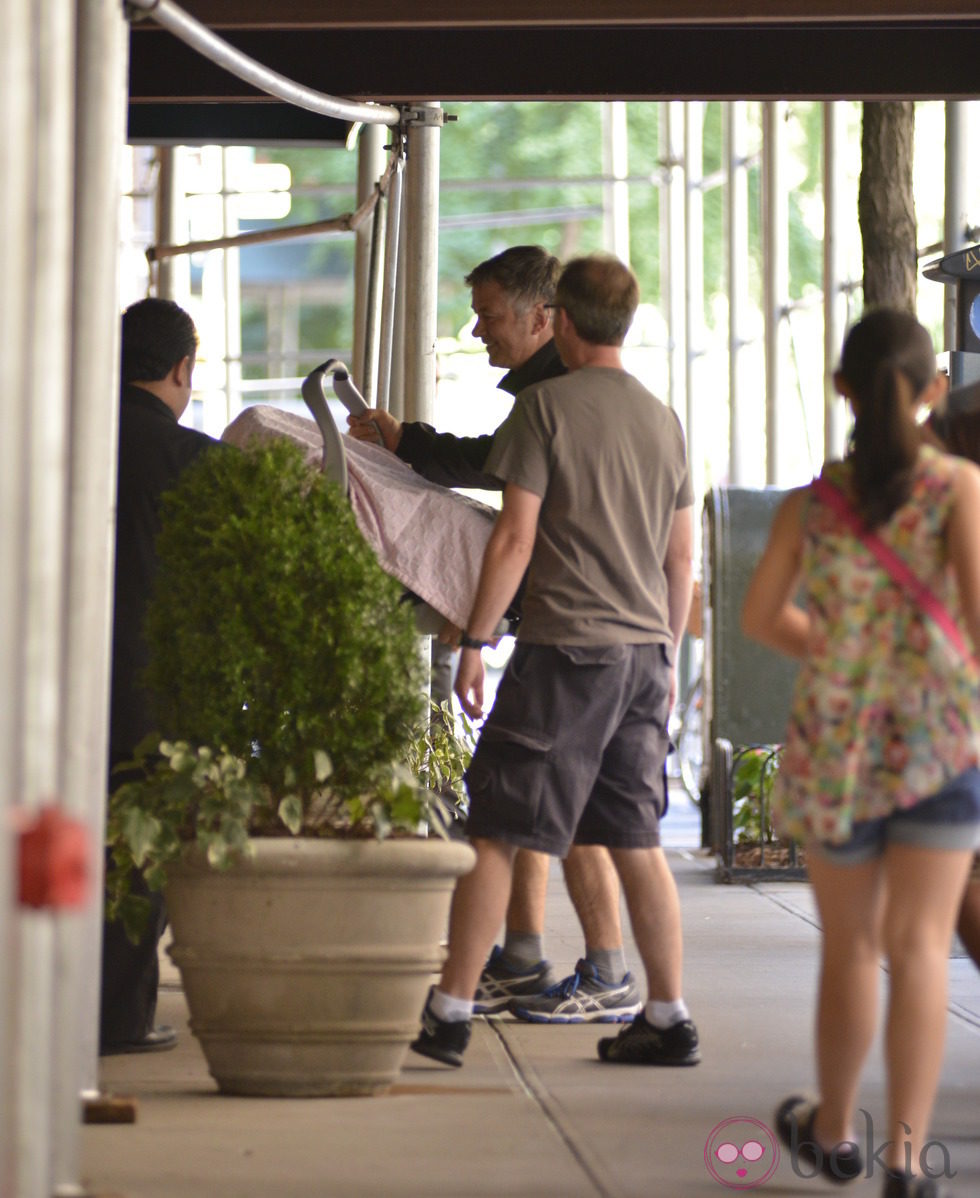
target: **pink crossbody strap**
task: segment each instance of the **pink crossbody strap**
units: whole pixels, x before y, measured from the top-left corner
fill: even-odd
[[[946,607],[918,577],[903,559],[874,533],[867,530],[844,494],[834,483],[822,476],[813,480],[812,491],[833,509],[871,552],[890,576],[908,591],[922,610],[931,617],[965,659],[970,660],[972,655],[959,628]]]

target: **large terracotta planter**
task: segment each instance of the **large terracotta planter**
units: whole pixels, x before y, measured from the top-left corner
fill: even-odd
[[[194,1033],[222,1093],[270,1096],[369,1095],[386,1091],[398,1073],[418,1021],[428,987],[441,965],[449,902],[455,879],[473,867],[474,851],[467,844],[431,839],[372,841],[255,839],[255,856],[224,872],[209,868],[203,858],[194,857],[168,870],[166,897],[174,937],[170,953],[181,973]]]

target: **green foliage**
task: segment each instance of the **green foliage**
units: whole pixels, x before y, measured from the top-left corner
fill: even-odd
[[[313,751],[313,773],[318,786],[303,798],[295,792],[296,771],[288,766],[278,785],[257,781],[245,759],[205,745],[195,748],[185,741],[160,741],[152,734],[138,748],[135,759],[121,767],[128,779],[110,795],[106,839],[113,852],[106,879],[108,919],[121,919],[129,937],[136,943],[145,929],[148,901],[131,890],[134,871],[141,871],[151,889],[162,888],[168,864],[180,857],[189,843],[194,843],[213,868],[224,869],[251,852],[250,837],[257,835],[341,835],[385,837],[396,830],[415,834],[427,820],[441,830],[446,820],[442,802],[404,765],[390,765],[376,777],[372,794],[343,797],[331,786],[332,764],[324,750]]]
[[[472,723],[464,713],[460,713],[457,720],[448,701],[440,704],[430,700],[430,719],[419,724],[416,736],[409,748],[407,765],[423,786],[447,799],[465,816],[468,806],[463,785],[463,777],[472,757],[476,736]]]
[[[340,487],[307,469],[299,449],[284,442],[245,452],[227,450],[204,455],[164,499],[157,586],[146,624],[152,662],[146,678],[157,700],[160,729],[168,739],[218,746],[247,761],[250,777],[278,786],[290,768],[297,774],[292,789],[305,801],[318,787],[313,752],[323,750],[334,764],[331,787],[344,798],[370,791],[379,771],[403,757],[420,707],[420,665],[410,609],[401,602],[401,586],[383,572],[360,532]]]
[[[732,784],[733,804],[733,826],[735,843],[768,844],[776,839],[771,819],[771,803],[772,789],[779,766],[780,748],[771,746],[760,746],[747,749],[739,753],[734,763]]]
[[[428,823],[441,829],[443,799],[431,783],[448,777],[449,748],[439,747],[418,769],[418,743],[433,735],[424,714],[418,646],[410,607],[401,602],[401,586],[381,570],[338,486],[308,469],[298,448],[284,441],[246,451],[227,448],[205,454],[164,498],[157,581],[146,624],[150,658],[147,680],[156,700],[161,731],[144,742],[110,801],[108,842],[115,857],[109,910],[134,927],[145,904],[129,893],[130,869],[141,869],[152,887],[162,883],[165,866],[193,841],[218,868],[246,850],[250,835],[385,836],[396,830],[416,833]]]

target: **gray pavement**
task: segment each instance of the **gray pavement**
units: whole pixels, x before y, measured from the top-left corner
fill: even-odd
[[[763,1141],[778,1098],[812,1082],[811,1033],[819,935],[808,885],[790,882],[724,886],[716,883],[713,862],[698,848],[698,812],[675,796],[664,835],[681,894],[686,943],[685,994],[702,1037],[703,1064],[693,1069],[663,1069],[602,1065],[595,1057],[596,1040],[616,1030],[588,1025],[553,1027],[523,1024],[504,1016],[476,1021],[464,1068],[453,1071],[410,1054],[396,1086],[387,1097],[321,1100],[243,1099],[219,1096],[187,1026],[179,979],[167,962],[159,1018],[181,1029],[181,1045],[171,1053],[103,1059],[100,1080],[105,1092],[137,1096],[139,1117],[133,1125],[86,1126],[82,1135],[82,1173],[91,1195],[138,1198],[472,1198],[533,1195],[537,1198],[654,1198],[676,1195],[715,1198],[730,1189],[750,1190],[759,1174],[712,1176],[705,1163],[706,1142],[719,1143],[715,1127],[727,1120],[758,1120]],[[932,1134],[949,1152],[957,1198],[980,1197],[980,976],[968,959],[958,954],[950,960],[950,1010],[946,1058]],[[559,969],[568,973],[581,951],[580,931],[556,867],[548,896],[548,953]],[[825,1182],[796,1176],[786,1153],[760,1191],[765,1194],[802,1196],[838,1192]],[[877,1045],[866,1071],[859,1101],[874,1121],[884,1114],[884,1077]],[[847,1188],[857,1198],[880,1195],[878,1176]],[[728,1132],[741,1143],[756,1125],[731,1123]],[[627,940],[628,958],[638,962],[631,940]],[[942,1164],[936,1148],[929,1163]]]

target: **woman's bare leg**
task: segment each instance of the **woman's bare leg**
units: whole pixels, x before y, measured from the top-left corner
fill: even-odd
[[[833,864],[813,846],[808,853],[808,869],[823,930],[821,968],[816,1029],[817,1069],[820,1103],[813,1131],[825,1149],[853,1137],[853,1119],[861,1071],[876,1031],[881,948],[881,928],[884,894],[881,860],[850,866]]]
[[[885,1044],[888,1067],[889,1105],[888,1139],[893,1143],[886,1162],[895,1169],[905,1168],[906,1142],[910,1143],[912,1164],[915,1170],[926,1140],[942,1064],[947,1017],[948,959],[952,934],[972,858],[970,851],[956,852],[893,844],[886,850],[884,861],[888,897],[883,929],[884,944],[890,971],[890,992]]]

